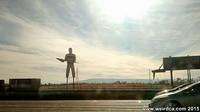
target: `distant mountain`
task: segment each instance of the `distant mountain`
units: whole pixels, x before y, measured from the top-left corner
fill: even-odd
[[[98,78],[93,78],[95,79],[90,79],[78,81],[81,83],[113,83],[118,81],[122,82],[133,83],[147,83],[152,82],[150,83],[154,82],[159,81],[158,79],[154,80],[144,79],[112,79]]]

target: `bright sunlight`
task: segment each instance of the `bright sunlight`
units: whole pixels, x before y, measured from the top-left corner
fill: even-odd
[[[141,19],[146,16],[149,10],[159,2],[156,0],[98,0],[97,3],[102,14],[108,17],[117,21],[121,21],[125,19],[126,18]]]

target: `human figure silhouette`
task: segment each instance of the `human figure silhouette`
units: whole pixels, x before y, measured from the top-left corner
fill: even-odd
[[[70,48],[68,49],[69,53],[65,55],[65,57],[64,61],[67,61],[66,75],[67,80],[66,78],[67,85],[68,87],[68,79],[70,70],[70,68],[72,73],[73,79],[73,89],[74,87],[74,83],[75,73],[75,69],[74,64],[76,61],[76,55],[72,53],[72,48]]]

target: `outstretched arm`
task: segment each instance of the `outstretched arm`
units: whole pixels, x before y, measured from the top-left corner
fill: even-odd
[[[59,58],[55,58],[61,62],[64,62],[66,60]]]

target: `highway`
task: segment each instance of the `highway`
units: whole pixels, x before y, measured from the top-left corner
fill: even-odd
[[[146,110],[145,110],[150,102],[149,100],[53,100],[49,101],[0,101],[0,112],[150,112]]]

